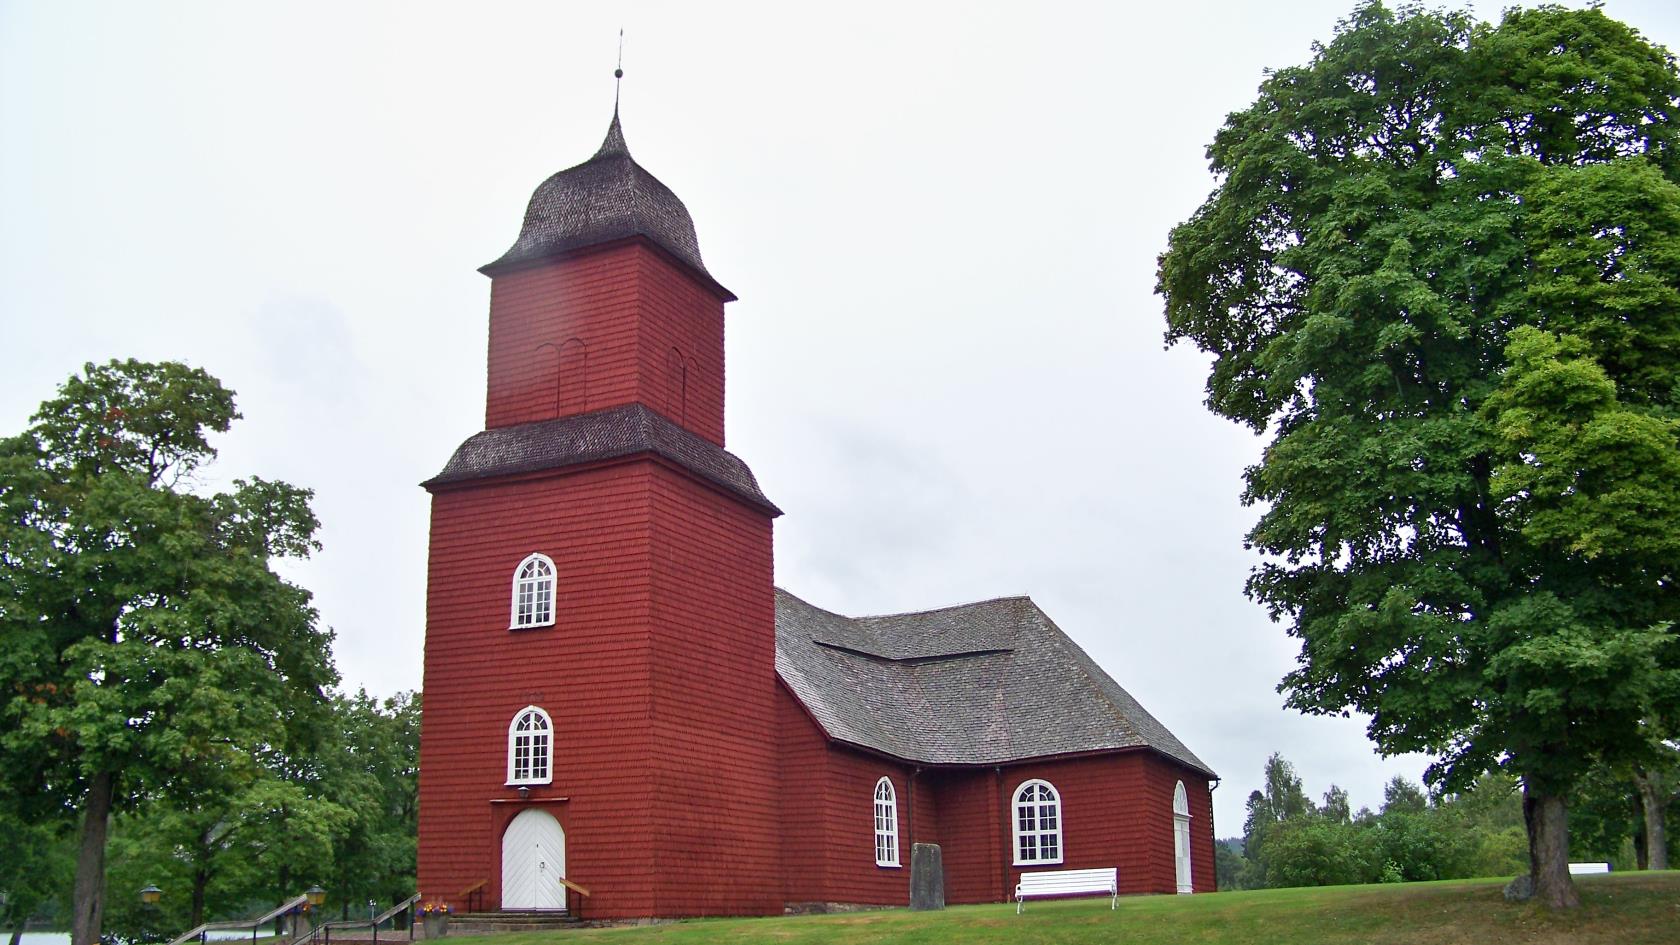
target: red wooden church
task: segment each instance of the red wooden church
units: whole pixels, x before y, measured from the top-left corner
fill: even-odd
[[[1005,901],[1022,871],[1118,867],[1122,893],[1205,892],[1215,886],[1209,769],[1109,677],[1028,598],[1007,598],[917,613],[848,619],[773,587],[772,523],[779,514],[743,461],[724,449],[724,305],[735,297],[706,270],[685,205],[630,157],[616,116],[595,156],[544,181],[534,193],[514,247],[481,270],[491,278],[486,429],[470,437],[426,486],[432,497],[420,786],[419,887],[428,896],[501,911],[578,907],[561,877],[586,889],[591,918],[764,914],[842,904],[906,904],[911,843],[941,844],[948,901]]]

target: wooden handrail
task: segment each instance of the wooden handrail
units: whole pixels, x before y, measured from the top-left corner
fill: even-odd
[[[200,938],[205,932],[212,930],[225,930],[250,928],[254,932],[257,927],[281,915],[297,908],[307,902],[308,898],[307,894],[302,894],[286,902],[258,918],[250,920],[234,920],[205,923],[186,932],[169,942],[168,945],[181,945],[194,939]]]
[[[382,924],[413,905],[421,899],[421,895],[417,893],[406,900],[394,906],[371,921],[374,926]]]
[[[588,889],[563,877],[559,877],[559,881],[566,887],[577,892],[584,897],[588,897],[591,895]]]
[[[374,942],[378,942],[379,926],[406,910],[411,909],[422,897],[417,893],[375,917],[370,919],[344,919],[327,921],[299,934],[289,945],[305,945],[311,943],[320,942],[324,945],[330,945],[331,930],[336,929],[370,929]],[[411,939],[414,924],[411,916],[409,927]]]
[[[489,879],[481,879],[457,894],[455,898],[462,901],[468,911],[476,911],[473,907],[473,897],[478,896],[482,906],[482,894],[489,884]]]

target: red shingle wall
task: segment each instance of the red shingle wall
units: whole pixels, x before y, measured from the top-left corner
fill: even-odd
[[[1175,775],[1183,779],[1191,814],[1190,828],[1193,886],[1196,893],[1216,891],[1215,825],[1213,819],[1211,782],[1201,773],[1185,769]]]
[[[1014,866],[1013,836],[1006,819],[1004,830],[1007,854],[1012,865],[1011,889],[1022,871],[1038,869],[1082,869],[1118,866],[1121,893],[1170,893],[1176,890],[1172,842],[1171,780],[1166,780],[1170,768],[1149,753],[1136,751],[1056,762],[1018,766],[1004,770],[1004,808],[1012,816],[1014,794],[1019,785],[1032,778],[1047,779],[1058,791],[1062,804],[1064,860],[1058,866]]]
[[[652,692],[649,626],[653,607],[653,465],[639,462],[541,479],[444,489],[433,496],[421,750],[419,884],[425,896],[449,898],[480,880],[490,880],[483,905],[496,909],[500,900],[500,830],[520,808],[516,789],[505,786],[507,729],[515,713],[529,703],[544,707],[554,722],[554,783],[532,788],[530,801],[557,815],[567,835],[567,876],[593,890],[586,911],[604,915],[650,915],[654,894],[653,750],[647,716]],[[511,584],[516,565],[533,550],[550,555],[557,570],[556,626],[509,631]]]
[[[637,245],[638,290],[641,318],[639,353],[643,381],[641,401],[704,438],[721,446],[725,445],[724,416],[725,384],[725,334],[724,303],[657,251]]]
[[[1191,811],[1192,877],[1196,892],[1214,891],[1210,796],[1206,777],[1150,752],[1126,752],[1075,759],[1005,767],[999,776],[990,769],[939,772],[935,782],[949,902],[962,903],[1007,900],[1022,871],[1118,867],[1122,893],[1176,893],[1173,835],[1172,794],[1177,780],[1184,780]],[[1013,798],[1018,786],[1034,777],[1050,781],[1062,800],[1063,863],[1040,866],[1014,866]]]
[[[827,800],[829,783],[827,739],[785,687],[778,684],[776,701],[784,893],[787,903],[827,903],[827,843],[828,831]]]
[[[1009,842],[1006,819],[1000,804],[1002,792],[992,769],[941,771],[927,778],[937,799],[938,832],[946,878],[946,900],[953,904],[995,902],[1005,898],[1005,857]]]
[[[658,251],[639,241],[629,241],[496,276],[492,281],[488,356],[487,429],[641,402],[712,442],[724,445],[723,301]]]
[[[778,914],[783,910],[777,728],[771,519],[674,470],[659,466],[652,478],[654,802],[656,893],[653,916]]]
[[[826,848],[822,851],[827,861],[826,902],[907,906],[909,889],[909,847],[906,841],[906,803],[909,768],[897,763],[831,744],[828,759],[829,784],[823,807],[828,821]],[[873,801],[876,784],[882,776],[891,777],[897,798],[900,835],[900,867],[882,867],[875,864]]]

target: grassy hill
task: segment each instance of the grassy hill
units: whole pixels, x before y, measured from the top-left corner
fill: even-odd
[[[1577,878],[1584,907],[1567,915],[1553,915],[1536,906],[1504,903],[1500,879],[1395,885],[1248,891],[1184,897],[1160,896],[1124,898],[1113,913],[1104,899],[1028,903],[1026,915],[1016,916],[1008,905],[954,907],[938,913],[913,913],[903,910],[777,918],[685,921],[642,927],[471,937],[472,945],[652,945],[890,945],[894,943],[1032,945],[1114,945],[1321,945],[1325,943],[1506,945],[1510,943],[1666,943],[1680,942],[1680,871]]]

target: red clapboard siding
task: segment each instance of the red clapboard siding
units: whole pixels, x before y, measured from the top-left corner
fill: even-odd
[[[500,831],[518,807],[516,790],[505,786],[507,729],[516,712],[529,703],[546,709],[554,723],[553,784],[532,787],[532,801],[569,800],[543,804],[567,830],[567,876],[597,892],[588,905],[597,914],[652,915],[654,872],[654,750],[649,724],[652,688],[650,621],[654,597],[652,463],[643,461],[546,479],[480,484],[437,492],[433,499],[421,754],[419,886],[428,897],[450,897],[480,880],[489,880],[485,905],[499,906]],[[512,574],[521,560],[535,550],[551,556],[557,572],[556,626],[520,631],[508,630]]]
[[[826,761],[827,789],[820,808],[827,822],[826,843],[822,849],[790,855],[819,856],[825,860],[825,887],[816,901],[880,905],[907,905],[909,888],[910,847],[906,825],[910,766],[873,755],[868,755],[837,745],[829,745]],[[897,799],[901,867],[882,867],[875,864],[874,793],[880,777],[891,777]]]
[[[829,828],[826,805],[829,781],[827,740],[785,686],[778,685],[776,692],[777,741],[780,778],[779,806],[783,848],[784,893],[787,903],[818,903],[830,901],[827,897],[827,862],[825,856]]]
[[[724,314],[723,301],[656,250],[636,239],[500,275],[492,280],[487,376],[486,427],[493,428],[640,402],[720,446],[724,444]],[[563,346],[575,339],[583,344],[583,358],[564,362],[567,369],[581,369],[583,378],[562,377]]]
[[[1004,889],[1005,857],[1009,841],[1006,830],[1000,834],[1000,826],[1006,827],[999,803],[1002,789],[997,788],[997,776],[993,769],[936,771],[928,781],[937,800],[938,826],[945,872],[947,901],[952,904],[991,902],[1003,899],[1008,891]]]
[[[670,469],[660,467],[650,483],[653,514],[652,719],[656,805],[653,812],[657,880],[654,916],[770,914],[782,911],[774,656],[775,648],[770,517]]]

